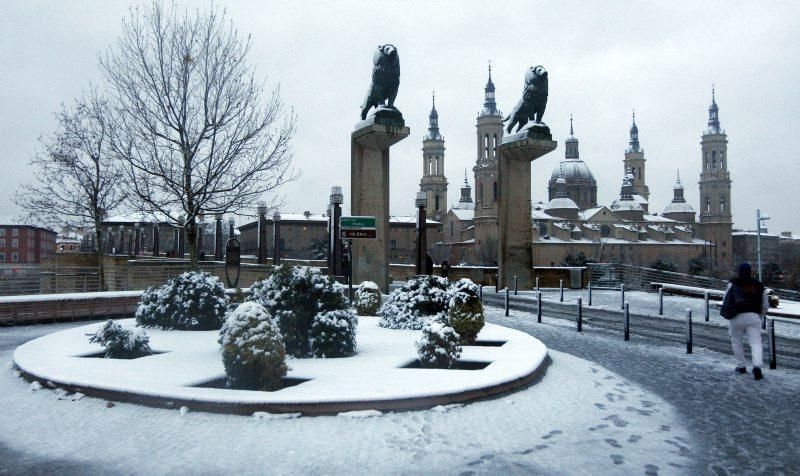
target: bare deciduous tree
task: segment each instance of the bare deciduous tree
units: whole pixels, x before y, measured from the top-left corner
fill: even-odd
[[[101,67],[110,85],[110,94],[115,98],[113,147],[125,168],[132,198],[143,211],[164,216],[185,230],[191,266],[196,268],[198,259],[197,218],[199,214],[234,213],[254,207],[258,198],[296,176],[291,169],[290,140],[295,132],[295,115],[285,112],[277,87],[266,100],[262,84],[246,61],[251,45],[249,37],[243,39],[225,18],[225,12],[196,13],[180,12],[173,6],[168,12],[157,2],[145,10],[134,9],[123,23],[123,34],[118,42],[101,61]]]
[[[81,227],[91,227],[95,236],[95,250],[97,254],[100,285],[104,289],[102,237],[102,222],[106,214],[119,206],[126,197],[121,187],[122,175],[111,153],[107,103],[95,89],[91,89],[87,96],[76,101],[73,109],[64,108],[56,114],[57,130],[53,135],[40,137],[41,149],[31,161],[34,171],[34,182],[21,186],[15,197],[15,202],[26,211],[27,218],[54,226]]]

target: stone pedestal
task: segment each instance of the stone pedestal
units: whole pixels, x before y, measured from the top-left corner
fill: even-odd
[[[499,154],[498,168],[500,195],[498,216],[500,230],[498,260],[499,272],[498,287],[511,287],[515,276],[517,276],[519,290],[533,289],[532,230],[531,189],[531,162],[555,149],[557,144],[552,138],[547,127],[539,124],[533,124],[519,132],[504,137],[502,143],[498,148]]]
[[[352,271],[354,285],[368,280],[375,282],[383,293],[388,293],[389,259],[389,170],[390,146],[407,137],[410,133],[410,129],[404,125],[403,117],[397,110],[379,109],[375,115],[357,124],[351,140],[351,216],[375,216],[377,237],[373,239],[354,239],[352,248],[353,266]]]

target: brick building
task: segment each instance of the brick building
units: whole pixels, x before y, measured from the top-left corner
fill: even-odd
[[[19,267],[27,267],[40,264],[42,260],[53,257],[56,251],[56,232],[42,227],[19,224],[0,224],[0,268],[7,269],[13,269]]]

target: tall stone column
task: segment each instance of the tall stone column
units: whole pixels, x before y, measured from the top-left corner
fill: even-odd
[[[523,128],[520,132],[504,137],[502,143],[498,148],[499,154],[498,172],[499,178],[498,183],[500,195],[498,216],[500,229],[498,261],[499,269],[498,287],[512,286],[514,277],[517,276],[519,289],[533,289],[532,228],[531,189],[531,165],[532,161],[554,150],[557,145],[548,131],[533,124],[533,127]]]
[[[388,293],[389,259],[389,169],[390,147],[410,135],[410,129],[405,126],[402,116],[397,110],[379,109],[375,115],[357,124],[356,128],[351,137],[351,215],[356,216],[376,216],[376,239],[353,239],[352,253],[353,261],[353,282],[374,281],[384,293]]]

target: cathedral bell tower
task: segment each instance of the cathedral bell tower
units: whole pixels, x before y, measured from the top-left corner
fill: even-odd
[[[707,254],[707,266],[716,276],[726,276],[732,269],[732,244],[731,181],[727,166],[727,137],[719,122],[719,109],[715,100],[715,92],[712,86],[712,102],[708,109],[709,115],[708,127],[701,138],[701,150],[702,170],[699,183],[700,199],[700,222],[703,238],[712,245]]]
[[[635,122],[635,112],[634,110],[632,125],[630,129],[630,138],[629,145],[625,152],[624,165],[624,170],[629,170],[633,176],[633,194],[641,196],[645,200],[649,200],[649,189],[646,183],[645,169],[646,163],[644,156],[644,151],[640,145],[638,135],[638,128]]]
[[[495,87],[492,81],[490,63],[488,80],[485,89],[485,97],[482,111],[478,115],[476,123],[477,143],[477,161],[473,169],[475,176],[475,211],[474,218],[476,255],[482,264],[491,265],[496,264],[499,242],[499,230],[498,207],[499,196],[498,181],[498,158],[497,147],[501,143],[503,135],[503,120],[502,113],[498,110],[495,100]]]
[[[430,220],[441,221],[447,211],[447,189],[448,185],[444,170],[444,155],[445,151],[444,138],[439,132],[438,119],[438,113],[435,108],[435,94],[432,98],[432,109],[429,116],[429,129],[423,140],[423,172],[419,190],[426,193],[427,199],[426,217]]]

